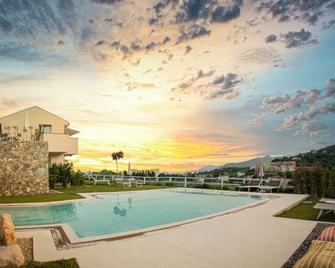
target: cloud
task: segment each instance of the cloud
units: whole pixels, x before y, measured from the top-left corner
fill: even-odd
[[[207,72],[204,72],[202,69],[198,71],[196,78],[196,80],[201,78],[208,77],[212,76],[215,72],[215,70],[211,70]]]
[[[285,117],[280,127],[276,128],[277,131],[282,131],[298,127],[297,134],[307,134],[312,137],[319,135],[322,131],[326,129],[328,126],[318,121],[314,123],[314,119],[322,115],[333,114],[335,113],[335,102],[324,102],[327,100],[332,100],[335,92],[335,79],[328,79],[326,86],[323,90],[312,89],[304,91],[300,90],[296,91],[293,95],[285,94],[282,95],[265,97],[262,102],[262,109],[270,109],[273,114],[278,114],[294,109],[299,109],[299,111]],[[250,125],[257,125],[258,121],[257,114],[256,117],[250,120]],[[307,105],[307,109],[303,110],[300,109],[306,107]],[[259,113],[265,113],[264,111]],[[260,116],[261,120],[262,116]]]
[[[239,83],[241,82],[241,81],[237,79],[237,74],[232,73],[228,73],[225,77],[225,75],[222,75],[214,79],[214,80],[212,83],[212,85],[219,85],[223,88],[221,89],[229,89],[233,87]]]
[[[212,99],[222,98],[228,100],[233,99],[237,97],[242,93],[238,90],[234,87],[242,81],[238,78],[237,74],[229,73],[226,75],[221,75],[215,78],[210,82],[197,84],[199,83],[195,83],[200,79],[212,76],[215,71],[213,70],[206,72],[199,70],[197,75],[173,88],[171,91],[176,93],[191,94],[197,94],[204,97],[205,99],[214,100]]]
[[[300,112],[289,116],[289,117],[285,118],[283,123],[282,126],[277,129],[278,130],[283,130],[288,129],[294,127],[300,122],[305,122],[309,121],[313,119],[318,115],[323,114],[335,113],[335,103],[325,103],[321,105],[316,107],[311,107],[308,111],[304,112]]]
[[[213,11],[211,15],[211,20],[214,22],[226,22],[231,20],[240,16],[240,5],[236,3],[235,4],[228,8],[224,6],[217,6]]]
[[[152,8],[155,14],[154,17],[153,17],[149,19],[149,23],[150,25],[157,24],[162,20],[164,19],[165,15],[163,14],[165,9],[168,7],[174,7],[178,4],[179,0],[161,0],[157,2]]]
[[[306,31],[306,30],[302,28],[300,31],[290,31],[287,33],[282,35],[283,40],[285,43],[286,48],[294,48],[303,46],[309,44],[313,44],[317,43],[317,40],[316,39],[312,39],[312,35],[310,31]]]
[[[98,4],[102,4],[113,5],[122,1],[123,0],[91,0],[92,2]]]
[[[53,33],[64,34],[68,32],[76,32],[78,25],[78,15],[76,11],[76,4],[72,0],[64,1],[44,1],[42,0],[37,3],[33,0],[18,0],[14,1],[0,1],[0,32],[11,34],[15,37],[19,36],[30,36],[35,37],[39,36],[41,38],[43,32],[48,34]]]
[[[151,43],[148,43],[145,47],[146,50],[150,50],[154,49],[157,45],[157,43],[153,42],[149,42]]]
[[[196,24],[194,24],[190,26],[185,30],[183,30],[178,38],[177,43],[178,43],[182,42],[186,40],[193,39],[201,37],[208,35],[212,32],[203,26]]]
[[[276,41],[277,40],[277,36],[275,34],[271,34],[269,35],[265,38],[265,42],[267,43],[271,43]]]
[[[260,127],[262,124],[266,116],[266,113],[262,112],[256,114],[249,120],[248,125],[254,127]]]
[[[1,109],[3,109],[14,108],[18,106],[18,103],[15,101],[11,99],[7,98],[3,96],[0,96],[0,105]]]
[[[168,43],[171,39],[170,37],[166,36],[163,41],[162,44],[164,44]]]
[[[100,46],[105,44],[105,41],[104,40],[100,40],[96,42],[95,46]]]
[[[151,83],[147,83],[135,82],[129,82],[126,84],[127,86],[128,91],[136,89],[151,89],[155,87],[155,85]]]
[[[213,22],[226,22],[236,18],[240,15],[240,7],[243,3],[243,1],[237,0],[232,0],[231,3],[227,3],[227,5],[220,5],[217,1],[213,0],[185,0],[181,6],[181,9],[177,12],[175,17],[176,23],[194,21],[200,19],[205,19],[205,20],[209,19]]]
[[[193,48],[189,45],[188,44],[185,48],[185,50],[184,55],[188,54],[192,49]]]
[[[293,0],[282,0],[278,1],[266,0],[268,1],[263,1],[258,5],[257,10],[260,12],[264,11],[267,13],[271,14],[272,18],[276,18],[280,22],[284,22],[290,20],[299,20],[311,24],[315,24],[319,19],[322,15],[326,14],[329,8],[327,5],[328,4],[334,3],[333,0],[305,0],[301,1]]]
[[[217,90],[209,94],[206,98],[211,100],[219,98],[223,98],[227,100],[230,100],[235,98],[239,96],[240,96],[241,92],[238,90],[230,88],[226,89],[222,88],[222,89]]]
[[[335,96],[335,79],[328,79],[325,89],[321,90],[313,89],[305,91],[300,90],[296,91],[293,96],[286,94],[281,95],[277,96],[273,96],[265,97],[262,102],[262,108],[270,108],[273,114],[276,114],[284,112],[289,109],[295,108],[299,108],[305,105],[311,105],[315,103],[320,100],[331,98]]]
[[[0,58],[5,58],[12,59],[20,61],[34,61],[45,60],[43,52],[34,46],[30,45],[17,44],[17,43],[10,42],[8,43],[0,43]]]
[[[319,136],[322,131],[327,129],[328,127],[326,124],[314,121],[310,122],[304,122],[301,124],[302,128],[301,130],[302,134],[307,134],[311,137],[314,137]]]
[[[326,89],[326,93],[325,97],[335,97],[335,79],[328,79]]]
[[[231,0],[223,5],[216,0],[186,0],[182,1],[174,0],[160,0],[151,8],[154,12],[154,16],[148,20],[150,25],[157,24],[161,23],[162,24],[166,16],[166,14],[172,10],[174,13],[174,24],[183,24],[191,22],[195,22],[199,20],[204,20],[210,22],[227,22],[236,18],[240,16],[240,8],[243,4],[243,0]]]
[[[313,89],[308,91],[303,91],[299,90],[291,97],[290,95],[286,94],[285,94],[281,96],[275,96],[265,97],[262,104],[264,109],[265,108],[271,108],[273,114],[276,114],[284,112],[288,109],[296,108],[300,108],[302,105],[315,103],[319,98],[320,100],[321,94],[322,92],[319,90]]]

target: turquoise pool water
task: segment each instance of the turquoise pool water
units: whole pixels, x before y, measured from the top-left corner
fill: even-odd
[[[103,195],[98,195],[101,199],[82,201],[58,205],[19,207],[0,207],[0,213],[10,213],[16,226],[30,225],[35,225],[68,223],[72,228],[79,238],[86,238],[96,236],[112,234],[168,224],[221,212],[251,204],[263,200],[262,196],[242,195],[228,195],[219,193],[197,192],[177,190],[155,190]]]

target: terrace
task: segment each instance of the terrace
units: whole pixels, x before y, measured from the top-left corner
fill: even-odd
[[[21,237],[34,237],[34,260],[43,261],[75,257],[81,267],[110,267],[111,263],[115,267],[161,267],[163,259],[166,267],[172,266],[177,263],[179,267],[280,267],[285,263],[315,226],[317,222],[288,219],[273,216],[306,199],[308,195],[274,194],[275,198],[265,203],[226,214],[204,219],[191,223],[185,224],[162,230],[141,233],[111,241],[107,240],[76,244],[68,244],[62,249],[56,247],[53,236],[49,229],[20,230],[16,233]],[[131,261],[136,258],[136,262]]]

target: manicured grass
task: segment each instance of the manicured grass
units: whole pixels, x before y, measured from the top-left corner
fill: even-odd
[[[66,188],[58,187],[54,189],[62,193],[51,193],[42,195],[22,196],[0,196],[0,203],[6,204],[11,203],[20,203],[43,202],[61,201],[68,200],[84,198],[77,193],[103,192],[117,192],[122,191],[143,190],[158,189],[167,188],[171,188],[171,186],[151,185],[144,185],[141,187],[125,187],[114,184],[110,185],[106,184],[100,184],[94,185],[90,182],[86,182],[83,186],[75,186]]]
[[[72,259],[65,260],[61,260],[45,262],[37,262],[33,261],[29,262],[22,266],[19,267],[24,268],[79,268],[79,266],[76,260],[77,259],[72,258]],[[8,266],[5,268],[12,268],[15,266]]]
[[[281,217],[298,219],[315,221],[319,212],[319,210],[313,208],[315,204],[319,201],[319,198],[311,198],[305,201],[307,201],[307,202],[311,201],[311,203],[302,203],[279,215],[277,216]],[[320,217],[319,221],[335,222],[335,214],[333,213],[327,213],[329,214],[324,214]]]
[[[66,194],[60,193],[58,194],[45,194],[41,195],[23,196],[0,196],[0,204],[17,203],[22,203],[41,202],[63,201],[65,200],[76,199],[84,198],[77,194]]]

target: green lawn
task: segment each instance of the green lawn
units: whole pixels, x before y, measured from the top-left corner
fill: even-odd
[[[65,260],[61,260],[45,262],[38,262],[32,261],[27,263],[22,266],[19,267],[24,268],[79,268],[79,266],[76,260],[77,259],[72,258],[72,259]],[[14,266],[8,266],[4,268],[14,268]]]
[[[277,216],[281,217],[298,219],[307,220],[312,220],[312,221],[316,220],[319,210],[313,208],[314,205],[318,202],[319,198],[311,198],[305,201],[311,201],[311,203],[304,203],[304,202]],[[330,213],[328,214],[323,214],[319,220],[320,221],[335,222],[335,215],[334,213]]]
[[[106,184],[100,184],[94,185],[88,181],[85,185],[81,186],[65,188],[55,188],[62,193],[53,193],[40,195],[26,196],[0,196],[0,203],[21,203],[40,202],[44,202],[59,201],[84,198],[81,196],[77,194],[79,193],[102,192],[116,192],[120,191],[141,190],[157,189],[166,188],[170,188],[171,186],[148,185],[144,185],[141,187],[124,187],[114,184],[110,185]]]

